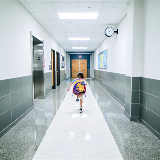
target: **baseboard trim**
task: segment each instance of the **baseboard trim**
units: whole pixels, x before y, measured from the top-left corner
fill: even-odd
[[[13,127],[22,119],[32,110],[34,109],[34,106],[33,106],[30,108],[24,113],[14,121],[4,129],[0,132],[0,138],[4,135]]]

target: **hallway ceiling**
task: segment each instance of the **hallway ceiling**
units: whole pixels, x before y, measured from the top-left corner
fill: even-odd
[[[123,18],[127,13],[127,4],[129,0],[19,0],[22,4],[36,19],[49,33],[62,47],[65,51],[70,52],[87,52],[94,51],[102,42],[106,37],[104,32],[107,27],[115,27]],[[97,19],[88,20],[86,19],[77,20],[73,19],[60,19],[58,15],[61,12],[99,12],[99,15]],[[67,38],[90,38],[90,41],[81,41],[77,40],[71,41]],[[76,50],[71,48],[73,47],[88,47],[84,50]],[[89,7],[91,7],[89,11]]]

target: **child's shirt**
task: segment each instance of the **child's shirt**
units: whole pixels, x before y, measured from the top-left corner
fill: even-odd
[[[80,79],[79,78],[77,78],[73,80],[73,84],[76,80],[79,80]],[[86,81],[82,78],[80,78],[81,81],[82,79],[86,85]]]

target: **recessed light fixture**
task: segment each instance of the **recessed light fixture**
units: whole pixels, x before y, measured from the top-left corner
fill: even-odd
[[[67,38],[70,40],[90,40],[90,38]]]
[[[72,47],[72,49],[87,49],[87,47]]]
[[[98,12],[90,12],[92,13],[84,12],[78,12],[76,13],[58,13],[60,19],[97,19],[98,15]]]

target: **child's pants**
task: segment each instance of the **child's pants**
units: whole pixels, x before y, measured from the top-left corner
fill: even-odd
[[[78,95],[78,98],[83,100],[83,95]]]

